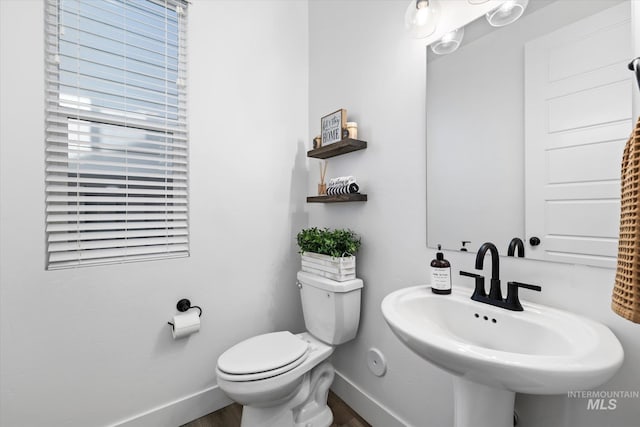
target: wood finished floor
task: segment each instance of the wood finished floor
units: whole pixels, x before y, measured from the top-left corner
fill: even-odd
[[[181,427],[240,427],[242,409],[241,405],[235,403],[215,412],[186,424]],[[330,427],[371,427],[371,425],[364,420],[360,416],[335,394],[330,391],[328,399],[328,405],[331,409],[334,415],[334,420]]]

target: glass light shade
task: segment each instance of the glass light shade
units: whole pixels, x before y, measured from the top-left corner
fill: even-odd
[[[446,33],[440,39],[430,45],[431,50],[436,54],[440,55],[447,54],[451,53],[458,49],[460,45],[464,35],[464,28],[460,27],[462,28]]]
[[[529,0],[507,0],[495,9],[486,14],[486,18],[490,25],[497,27],[505,26],[514,22],[522,16],[528,4]]]
[[[480,4],[485,3],[490,0],[468,0],[468,3],[476,5],[474,4]]]
[[[415,38],[423,38],[427,37],[435,32],[437,26],[437,22],[439,14],[439,6],[436,0],[411,0],[405,14],[405,29]]]

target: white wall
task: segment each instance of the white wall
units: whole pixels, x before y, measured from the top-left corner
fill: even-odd
[[[302,322],[295,277],[298,264],[294,235],[307,222],[304,203],[308,177],[305,166],[304,143],[308,128],[308,35],[306,2],[272,1],[194,1],[190,7],[189,28],[190,74],[190,180],[191,258],[59,271],[45,271],[44,195],[43,4],[41,0],[0,0],[0,374],[0,426],[101,426],[142,415],[127,425],[176,426],[228,403],[215,386],[215,361],[231,344],[254,334],[280,329],[302,330]],[[185,296],[204,309],[201,332],[185,340],[173,341],[167,321],[175,312],[176,301]]]
[[[633,53],[632,57],[640,57],[640,25],[633,25],[632,28],[632,45]],[[634,91],[633,102],[633,111],[634,117],[640,117],[640,91]],[[640,2],[636,1],[632,1],[631,6],[632,20],[635,22],[640,22]],[[640,90],[640,81],[637,86]]]
[[[439,427],[452,425],[452,385],[449,376],[408,351],[391,333],[380,312],[380,302],[384,296],[396,289],[427,282],[429,263],[436,253],[425,247],[426,210],[425,193],[425,42],[416,42],[405,35],[402,19],[407,2],[393,0],[364,2],[356,0],[334,1],[310,1],[309,11],[310,51],[310,138],[318,133],[319,117],[340,107],[348,109],[350,120],[358,121],[360,137],[369,143],[368,149],[329,160],[328,177],[350,174],[357,176],[370,200],[366,203],[310,206],[309,225],[352,228],[362,235],[364,245],[358,255],[358,273],[365,281],[360,332],[356,340],[338,348],[334,356],[335,367],[350,383],[396,415],[400,423],[418,427]],[[598,389],[609,390],[637,390],[640,383],[640,342],[636,339],[640,327],[615,315],[609,308],[614,271],[582,266],[507,259],[501,260],[503,281],[516,280],[543,285],[543,293],[522,293],[524,298],[586,315],[607,324],[623,343],[626,355],[623,367],[611,381]],[[637,425],[640,413],[637,399],[619,400],[616,411],[588,411],[586,399],[568,399],[563,396],[518,396],[516,404],[522,427],[629,427]],[[456,274],[462,269],[473,269],[475,254],[444,252],[453,265],[454,286],[470,287],[471,283]],[[380,348],[388,359],[388,373],[382,378],[374,377],[366,368],[366,351],[373,346]],[[366,417],[375,412],[362,402],[353,387],[341,387],[343,397]],[[315,191],[316,167],[310,164],[309,194]],[[371,418],[374,426],[388,427]]]
[[[425,92],[425,43],[406,37],[402,20],[406,6],[404,1],[345,1],[310,1],[309,6],[310,62],[309,117],[311,138],[319,133],[320,117],[338,108],[347,108],[348,120],[358,122],[360,139],[368,141],[368,149],[329,159],[327,177],[355,175],[363,192],[368,194],[368,202],[309,206],[310,225],[352,228],[362,236],[363,245],[357,256],[357,272],[364,282],[360,329],[356,340],[339,347],[334,355],[335,368],[375,399],[396,413],[408,424],[423,427],[427,418],[434,427],[452,425],[452,386],[447,374],[430,365],[406,349],[385,324],[380,309],[381,299],[393,290],[425,282],[430,255],[426,247]],[[366,352],[372,346],[380,348],[389,360],[389,371],[382,379],[372,375],[366,367]],[[310,162],[309,194],[314,194],[317,178],[316,167]],[[364,408],[355,407],[365,415]]]

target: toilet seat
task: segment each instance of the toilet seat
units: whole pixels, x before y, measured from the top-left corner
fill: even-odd
[[[305,361],[309,353],[309,343],[303,340],[287,331],[280,331],[256,336],[243,341],[230,348],[219,357],[217,365],[219,375],[227,381],[254,381],[280,375],[293,369]]]

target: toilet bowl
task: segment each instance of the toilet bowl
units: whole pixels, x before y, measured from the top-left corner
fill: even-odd
[[[328,362],[322,363],[333,353],[333,347],[321,342],[307,333],[294,335],[287,331],[282,331],[251,338],[238,344],[232,350],[254,350],[245,354],[252,354],[258,363],[264,365],[265,357],[269,357],[269,350],[278,348],[269,346],[270,342],[282,344],[284,336],[292,343],[296,341],[304,346],[304,352],[293,361],[282,366],[259,372],[251,372],[250,363],[245,359],[246,373],[236,374],[223,371],[220,366],[228,366],[219,362],[216,372],[219,386],[233,400],[244,405],[242,427],[264,426],[283,427],[288,426],[325,427],[331,424],[332,416],[328,418],[328,424],[313,423],[309,411],[314,408],[326,406],[326,396],[334,375],[333,367]],[[267,345],[263,349],[267,354],[263,354],[257,345]],[[292,352],[290,357],[295,358],[298,353]],[[287,347],[281,347],[283,355]],[[251,417],[255,422],[249,422]]]
[[[362,282],[359,278],[342,283],[299,271],[298,280],[307,332],[295,335],[287,331],[273,332],[249,338],[231,347],[219,357],[216,369],[218,385],[233,400],[244,405],[241,427],[329,427],[334,417],[327,405],[327,395],[334,376],[334,368],[327,360],[334,350],[334,346],[353,339],[358,330]]]

